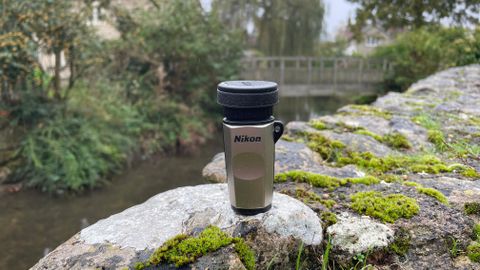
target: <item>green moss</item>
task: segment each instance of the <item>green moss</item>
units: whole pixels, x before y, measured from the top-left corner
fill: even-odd
[[[325,206],[325,207],[330,208],[337,203],[333,200],[329,199],[323,199],[315,193],[301,188],[296,188],[295,193],[295,197],[298,199],[302,199],[305,203],[318,202]]]
[[[308,145],[312,150],[320,154],[324,160],[336,160],[337,156],[345,146],[342,142],[335,140],[331,140],[320,134],[310,133],[312,134],[307,134],[308,140],[309,140]]]
[[[474,242],[467,247],[467,255],[472,262],[480,262],[480,243],[476,242]]]
[[[389,174],[381,174],[379,177],[379,179],[388,183],[400,182],[402,179],[399,175]]]
[[[286,135],[282,135],[281,139],[285,141],[291,142],[295,141],[295,139],[291,137],[290,136],[285,134]]]
[[[383,137],[377,134],[365,129],[361,129],[354,132],[357,134],[364,135],[371,137],[380,142],[383,142]]]
[[[309,123],[312,127],[318,130],[322,130],[327,129],[327,128],[326,124],[322,121],[318,120],[311,120]]]
[[[448,199],[439,191],[433,188],[428,188],[424,187],[420,184],[416,182],[408,181],[403,182],[403,184],[407,186],[412,186],[416,188],[417,192],[421,193],[434,198],[436,199],[443,204],[448,205]]]
[[[410,218],[418,213],[420,208],[416,200],[401,194],[396,194],[382,195],[380,192],[370,191],[368,192],[359,192],[352,195],[351,196],[352,203],[350,205],[351,208],[361,214],[365,214],[380,219],[385,222],[393,223],[400,218]]]
[[[464,169],[460,172],[461,174],[462,175],[466,177],[473,178],[480,178],[480,174],[474,169],[470,167]]]
[[[302,171],[289,171],[284,173],[280,173],[275,176],[275,182],[284,182],[288,180],[299,182],[307,183],[317,187],[333,189],[337,188],[337,187],[349,184],[364,184],[366,185],[377,184],[381,181],[378,178],[371,176],[362,177],[358,178],[343,178],[343,179],[320,174],[313,173]]]
[[[392,117],[391,113],[375,107],[366,105],[350,105],[349,107],[357,111],[361,114],[372,115],[383,118],[388,120],[392,118]]]
[[[325,211],[321,213],[321,220],[323,221],[324,225],[325,228],[334,224],[337,223],[337,219],[336,215],[333,212]]]
[[[376,174],[379,174],[394,170],[409,173],[409,172],[418,173],[422,172],[434,174],[449,172],[458,172],[469,177],[476,178],[478,174],[476,171],[469,167],[461,164],[448,165],[435,156],[427,154],[410,156],[406,155],[388,156],[382,158],[376,156],[369,152],[365,152],[361,153],[357,152],[351,152],[346,156],[340,156],[337,161],[337,166],[342,166],[352,164]]]
[[[434,198],[436,199],[443,204],[448,205],[448,199],[439,191],[433,188],[417,187],[417,190],[418,192]]]
[[[397,132],[392,132],[394,133],[385,134],[387,135],[383,136],[383,140],[387,145],[397,149],[409,149],[411,148],[411,144],[410,143],[405,136]]]
[[[247,269],[255,269],[255,259],[253,253],[241,238],[232,238],[218,228],[219,227],[209,226],[197,237],[193,237],[182,234],[178,235],[167,241],[159,248],[154,252],[146,263],[139,263],[134,267],[137,269],[142,269],[146,267],[159,265],[163,263],[174,264],[178,267],[194,262],[197,258],[231,244],[235,244],[235,249],[237,253]]]
[[[439,130],[441,125],[440,124],[440,123],[432,118],[433,117],[427,114],[420,114],[420,115],[413,116],[411,120],[415,123],[420,125],[428,130]]]
[[[465,213],[469,215],[471,214],[475,214],[480,215],[480,203],[478,202],[468,202],[464,204],[464,209]]]
[[[237,237],[237,238],[232,239],[235,244],[235,250],[244,265],[247,270],[254,270],[255,268],[255,255],[254,253],[251,249],[245,242],[242,238]]]
[[[442,131],[431,129],[433,130],[428,130],[427,134],[428,141],[434,144],[438,151],[444,151],[446,147],[445,141],[445,137]]]
[[[421,187],[421,184],[420,184],[416,182],[408,181],[403,182],[403,184],[405,184],[403,185],[417,187]]]
[[[480,224],[475,224],[473,228],[473,232],[474,236],[477,241],[480,241]]]
[[[400,228],[399,231],[396,232],[394,241],[389,246],[390,250],[401,256],[405,256],[407,253],[410,247],[410,243],[411,239],[410,234],[404,228]]]

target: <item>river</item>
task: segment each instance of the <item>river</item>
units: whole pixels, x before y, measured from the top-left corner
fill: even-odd
[[[201,171],[214,155],[222,150],[222,140],[219,133],[214,139],[202,146],[198,153],[159,158],[142,162],[116,176],[103,187],[78,195],[70,195],[59,197],[52,197],[35,190],[23,190],[19,193],[6,195],[0,198],[0,269],[27,269],[47,253],[66,240],[84,227],[94,223],[98,220],[123,210],[129,207],[143,202],[150,197],[161,192],[181,186],[202,184]],[[307,121],[313,117],[331,113],[340,107],[349,103],[349,99],[345,97],[282,97],[279,104],[275,110],[276,117],[285,122],[296,120]]]

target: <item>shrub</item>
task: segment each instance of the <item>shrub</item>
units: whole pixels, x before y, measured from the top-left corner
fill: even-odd
[[[405,89],[413,83],[435,72],[450,67],[480,62],[480,29],[475,30],[472,34],[469,30],[460,28],[428,27],[402,34],[397,38],[393,44],[378,48],[374,53],[374,57],[380,57],[389,60],[393,67],[392,73],[387,75],[385,79],[385,83],[388,89],[400,91]]]

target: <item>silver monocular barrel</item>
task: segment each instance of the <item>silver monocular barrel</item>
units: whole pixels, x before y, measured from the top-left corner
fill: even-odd
[[[274,120],[273,114],[273,107],[278,101],[278,91],[276,83],[263,81],[228,81],[219,84],[217,90],[217,100],[224,108],[223,130],[227,178],[230,201],[233,209],[239,214],[250,215],[268,211],[271,207],[273,192],[273,187],[275,152],[275,143],[283,133],[283,123]]]

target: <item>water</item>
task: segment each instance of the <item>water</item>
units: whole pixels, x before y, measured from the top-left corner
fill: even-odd
[[[51,197],[34,190],[24,190],[18,193],[0,197],[0,269],[28,269],[46,253],[52,250],[84,227],[110,215],[121,211],[126,208],[143,202],[150,197],[158,193],[181,186],[202,184],[201,171],[214,155],[222,150],[222,141],[217,133],[216,138],[200,148],[200,152],[189,155],[177,155],[169,157],[159,158],[144,162],[115,177],[105,186],[78,196],[71,195],[58,198]],[[349,99],[330,97],[282,97],[275,113],[278,118],[285,122],[296,120],[308,121],[312,117],[332,113],[338,108],[348,103]]]

